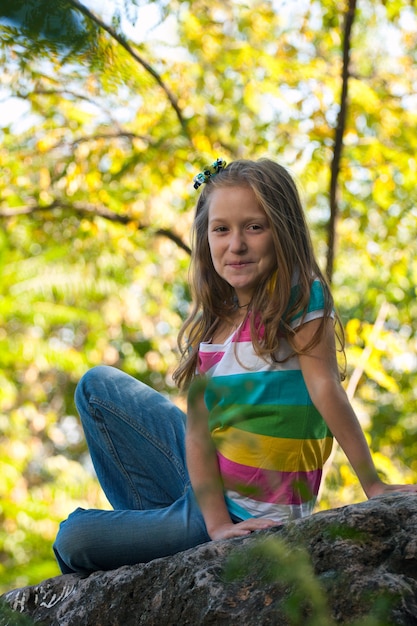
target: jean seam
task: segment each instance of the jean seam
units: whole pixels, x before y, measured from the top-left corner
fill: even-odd
[[[89,403],[92,410],[92,414],[96,419],[99,414],[99,407],[103,408],[112,412],[122,419],[138,432],[142,436],[155,446],[175,467],[176,471],[183,481],[185,489],[189,481],[186,473],[183,468],[183,464],[178,462],[177,456],[173,454],[168,447],[161,445],[160,440],[152,436],[148,430],[141,428],[139,424],[128,416],[130,415],[121,410],[113,403],[103,401],[100,397],[92,395],[90,397]],[[111,441],[104,421],[98,420],[103,423],[106,436],[109,442]],[[122,465],[117,457],[118,464]],[[110,449],[114,450],[113,444]],[[123,467],[124,474],[126,472]]]

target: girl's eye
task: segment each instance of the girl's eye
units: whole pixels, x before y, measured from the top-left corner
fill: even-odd
[[[248,227],[251,230],[258,230],[262,229],[262,226],[258,224],[253,224]]]
[[[224,226],[219,226],[214,228],[214,232],[224,232],[228,229]]]

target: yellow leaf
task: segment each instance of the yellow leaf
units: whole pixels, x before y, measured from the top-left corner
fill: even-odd
[[[348,321],[345,328],[345,332],[347,343],[352,344],[356,344],[359,334],[360,336],[360,331],[361,323],[359,319],[353,318]]]

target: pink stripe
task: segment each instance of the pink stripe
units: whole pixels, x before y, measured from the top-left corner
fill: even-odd
[[[241,329],[237,331],[233,337],[233,342],[250,342],[251,340],[250,327],[250,323],[248,318],[245,323],[241,328]]]
[[[199,373],[203,374],[208,371],[221,360],[224,355],[224,352],[203,352],[199,351]]]
[[[220,470],[226,489],[234,490],[257,501],[281,504],[300,504],[310,500],[318,494],[322,473],[321,469],[305,472],[285,472],[255,468],[233,462],[217,453]]]
[[[234,336],[233,339],[234,342],[251,342],[250,321],[250,317],[248,317],[243,325],[240,330],[237,331]],[[257,315],[255,323],[255,328],[257,332],[260,339],[262,339],[264,332],[264,327],[260,323],[260,317],[261,316]]]

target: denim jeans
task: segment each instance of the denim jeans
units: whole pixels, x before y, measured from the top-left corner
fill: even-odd
[[[98,570],[107,570],[130,564],[145,562],[190,548],[210,540],[191,487],[185,461],[185,414],[159,393],[119,370],[108,366],[98,366],[87,372],[78,384],[75,398],[96,473],[106,495],[114,510],[77,509],[61,524],[54,546],[54,552],[63,573],[87,573]]]

